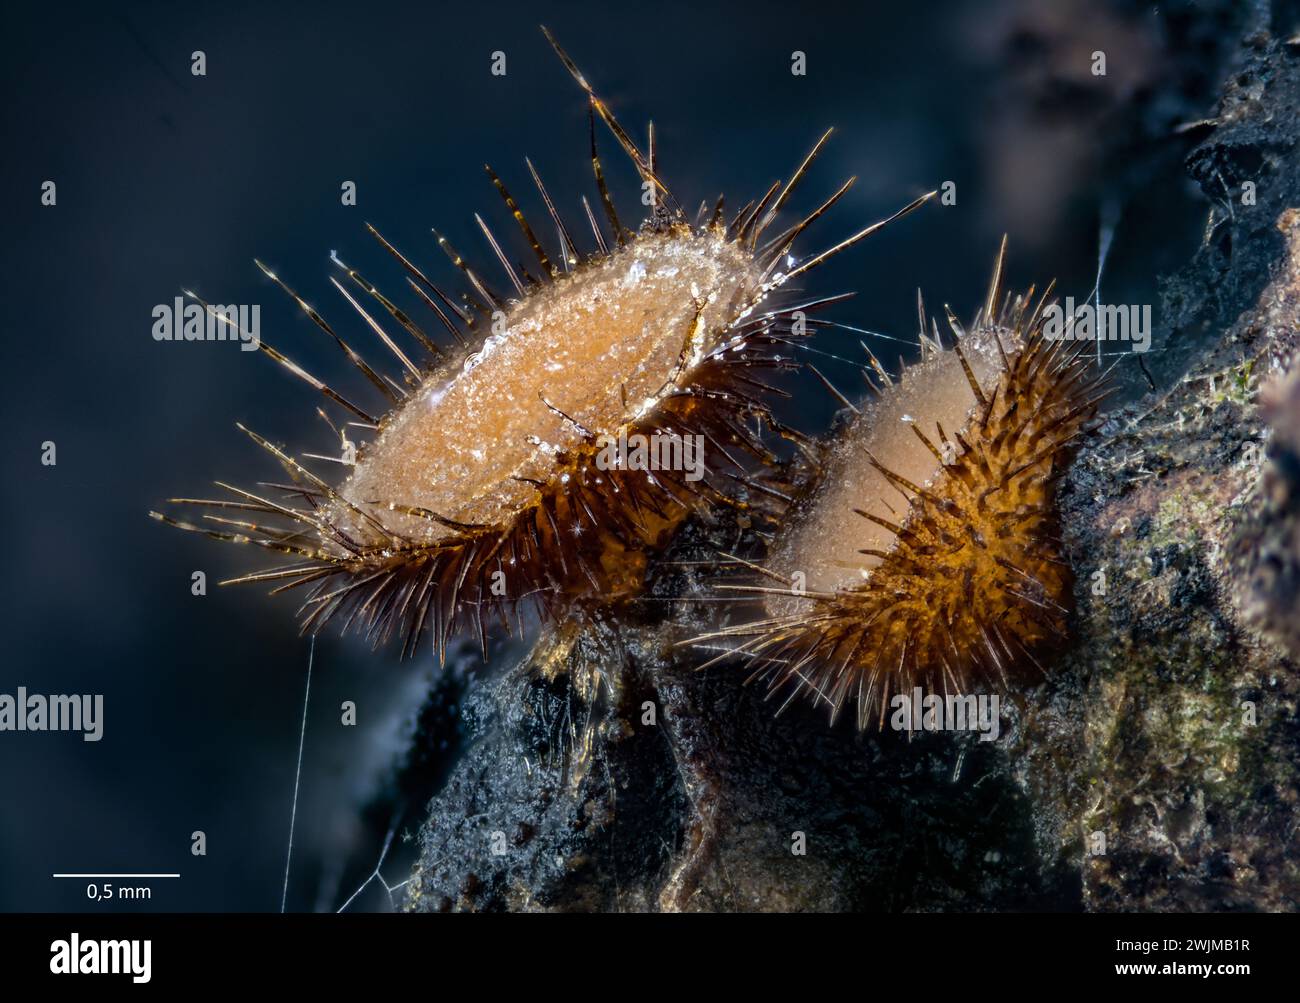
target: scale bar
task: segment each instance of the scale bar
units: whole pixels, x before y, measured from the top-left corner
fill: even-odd
[[[170,878],[180,878],[180,873],[55,873],[51,876],[56,879],[61,878],[153,878],[157,879]]]

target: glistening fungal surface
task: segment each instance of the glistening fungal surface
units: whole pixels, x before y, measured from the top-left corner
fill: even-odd
[[[339,491],[345,501],[377,517],[412,541],[430,544],[455,532],[446,525],[374,504],[378,498],[437,512],[463,524],[500,524],[515,518],[537,495],[536,483],[552,478],[558,453],[584,449],[584,430],[617,431],[660,406],[662,397],[678,389],[674,374],[694,372],[759,286],[760,270],[753,256],[719,233],[648,233],[532,294],[504,315],[500,327],[448,377],[436,372],[404,404],[365,451]],[[365,526],[346,504],[336,503],[329,517],[361,535]]]
[[[455,342],[440,347],[409,314],[333,254],[358,296],[336,278],[331,282],[402,366],[401,380],[376,370],[274,271],[258,264],[344,352],[388,408],[377,416],[262,342],[261,348],[352,416],[350,427],[373,437],[356,445],[332,421],[352,472],[334,486],[261,436],[248,433],[276,457],[293,480],[277,497],[223,484],[227,499],[172,499],[202,510],[208,526],[157,514],[172,525],[287,555],[289,561],[237,580],[310,588],[302,608],[304,629],[314,630],[335,618],[382,641],[396,631],[410,651],[428,630],[441,657],[451,634],[471,623],[486,655],[490,623],[529,602],[555,620],[639,594],[649,559],[665,545],[690,512],[709,506],[745,507],[750,473],[773,460],[761,431],[782,431],[768,409],[775,391],[763,376],[793,367],[790,348],[814,329],[807,315],[844,297],[808,297],[799,291],[805,274],[888,223],[868,225],[818,253],[795,256],[805,231],[849,190],[851,178],[804,218],[776,225],[779,214],[831,133],[824,134],[784,186],[779,182],[727,218],[723,199],[688,218],[657,172],[653,142],[644,154],[552,38],[558,56],[589,97],[592,113],[591,157],[606,226],[583,200],[594,250],[584,255],[530,162],[529,168],[561,245],[548,251],[500,177],[487,172],[522,234],[540,278],[516,263],[481,217],[475,217],[515,295],[501,295],[441,237],[437,239],[468,287],[458,303],[372,228],[371,232],[402,266],[410,286]],[[599,114],[642,177],[651,215],[634,233],[620,223],[595,149],[594,118]],[[403,348],[384,326],[384,314],[416,345]],[[933,196],[914,200],[891,219],[909,213]]]

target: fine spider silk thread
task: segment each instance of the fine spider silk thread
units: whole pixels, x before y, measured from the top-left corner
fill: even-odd
[[[521,232],[536,274],[512,258],[481,216],[475,218],[514,294],[502,295],[443,238],[434,233],[467,290],[458,298],[446,293],[372,227],[367,229],[405,271],[408,287],[452,341],[440,345],[407,312],[334,255],[343,277],[332,284],[402,367],[400,380],[378,371],[277,274],[257,264],[344,353],[383,405],[379,411],[333,389],[263,341],[259,348],[350,416],[343,429],[320,410],[347,453],[349,427],[371,437],[355,447],[355,464],[344,482],[333,485],[264,437],[238,426],[278,461],[291,480],[260,493],[218,482],[226,498],[175,498],[170,502],[201,509],[203,525],[153,512],[172,526],[280,554],[288,560],[231,581],[274,583],[273,592],[305,588],[302,629],[313,633],[332,620],[362,631],[377,644],[398,632],[408,654],[428,631],[441,660],[451,634],[472,625],[486,654],[489,618],[496,616],[507,631],[520,603],[531,600],[552,623],[585,606],[606,605],[639,594],[648,564],[692,510],[709,505],[747,506],[747,492],[763,490],[749,475],[774,459],[753,429],[763,426],[789,436],[767,409],[773,389],[759,377],[767,371],[793,368],[787,349],[816,326],[806,315],[845,297],[804,298],[792,290],[809,271],[934,197],[934,191],[818,253],[794,260],[795,242],[849,190],[851,178],[809,215],[781,231],[768,231],[831,133],[822,136],[783,188],[779,182],[727,219],[722,199],[690,220],[659,175],[653,131],[644,154],[544,27],[555,52],[590,100],[591,161],[606,227],[582,200],[595,251],[584,255],[534,169],[527,164],[559,242],[549,249],[491,167],[487,174]],[[678,469],[641,470],[598,463],[604,443],[622,437],[703,442],[709,454],[706,477]],[[641,176],[652,213],[635,233],[619,222],[595,146],[595,117],[603,121]],[[416,361],[379,319],[386,314],[422,352]]]
[[[1015,677],[1043,670],[1037,655],[1064,637],[1073,597],[1073,576],[1061,543],[1056,485],[1106,390],[1108,373],[1091,373],[1083,342],[1049,341],[1042,330],[1052,287],[1033,305],[1034,289],[1014,298],[1000,294],[1006,242],[1004,237],[985,305],[968,331],[948,312],[954,343],[944,350],[936,324],[920,311],[922,359],[893,379],[871,358],[881,385],[826,453],[818,476],[771,547],[766,565],[739,562],[779,584],[720,586],[762,597],[766,616],[691,639],[687,645],[739,638],[735,647],[704,664],[742,655],[774,692],[806,696],[829,709],[832,724],[846,705],[855,705],[857,727],[882,726],[891,693],[968,693],[972,687],[1006,688]]]

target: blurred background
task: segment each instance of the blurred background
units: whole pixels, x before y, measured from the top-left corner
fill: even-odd
[[[662,174],[688,208],[725,191],[733,211],[788,174],[828,125],[838,130],[789,211],[811,210],[849,174],[859,182],[803,249],[824,247],[950,180],[957,204],[928,207],[817,271],[811,289],[858,292],[833,318],[878,333],[866,341],[887,363],[915,355],[916,289],[968,319],[981,300],[1001,233],[1010,234],[1010,286],[1055,279],[1079,300],[1093,289],[1101,243],[1110,244],[1103,288],[1107,301],[1157,305],[1151,377],[1168,382],[1182,365],[1160,330],[1156,276],[1185,262],[1199,244],[1207,203],[1183,178],[1184,124],[1208,114],[1233,5],[985,2],[818,4],[668,2],[618,11],[606,3],[485,5],[316,3],[309,6],[21,5],[7,15],[4,60],[4,414],[6,558],[0,692],[103,693],[104,738],[0,732],[0,910],[96,909],[82,881],[54,881],[53,872],[180,872],[129,909],[274,910],[280,907],[308,658],[290,596],[267,600],[257,588],[217,589],[216,581],[268,564],[256,554],[164,528],[146,516],[169,495],[207,496],[212,480],[276,480],[279,473],[233,425],[238,420],[296,452],[338,452],[310,391],[260,355],[227,343],[156,343],[150,311],[190,287],[211,303],[261,304],[261,336],[328,381],[356,389],[335,349],[251,263],[261,257],[359,347],[373,340],[328,282],[332,249],[418,317],[398,266],[363,230],[368,221],[445,287],[456,285],[429,232],[435,226],[502,286],[471,213],[481,210],[500,236],[517,237],[481,166],[490,162],[532,217],[543,213],[522,161],[530,155],[577,234],[580,194],[592,196],[586,102],[537,29],[544,20],[635,136],[654,118]],[[385,879],[401,882],[411,859],[402,840],[464,740],[456,694],[488,671],[466,656],[440,676],[426,644],[412,662],[330,634],[317,640],[287,907],[336,910],[369,876],[390,833]],[[826,331],[809,357],[851,396],[861,394],[859,333]],[[603,128],[597,137],[623,220],[637,218],[637,176]],[[783,415],[807,433],[824,429],[836,407],[813,381]],[[349,908],[390,908],[377,882]],[[1123,366],[1128,393],[1149,385],[1134,366]],[[57,182],[57,206],[39,204],[43,181]],[[191,596],[192,571],[206,572],[209,594]],[[57,466],[40,465],[43,441],[57,443]],[[343,700],[356,701],[357,726],[341,725]],[[340,204],[342,182],[356,182],[357,206]],[[807,75],[791,75],[792,51],[805,52]],[[490,74],[493,51],[506,53],[506,75]],[[193,51],[206,54],[206,76],[191,75]],[[193,832],[206,834],[206,856],[190,854]],[[1104,79],[1090,72],[1096,50],[1108,57]]]

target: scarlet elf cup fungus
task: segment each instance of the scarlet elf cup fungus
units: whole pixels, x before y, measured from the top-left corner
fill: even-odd
[[[948,312],[954,343],[947,349],[920,305],[922,359],[893,379],[871,358],[881,385],[827,450],[819,475],[772,546],[765,566],[740,562],[768,578],[770,584],[721,586],[754,594],[766,604],[764,618],[727,627],[686,643],[740,639],[736,646],[706,664],[738,654],[755,666],[754,675],[791,699],[801,694],[828,708],[833,721],[847,704],[855,707],[857,727],[882,726],[892,693],[964,694],[972,687],[1005,688],[1014,677],[1043,672],[1038,655],[1065,636],[1074,580],[1061,542],[1056,487],[1076,443],[1106,392],[1107,373],[1093,372],[1082,342],[1049,340],[1042,331],[1050,287],[1035,304],[1033,290],[1015,298],[1000,294],[1004,240],[985,305],[968,331]]]
[[[640,592],[648,561],[697,505],[739,504],[748,473],[769,458],[752,426],[774,427],[763,371],[792,367],[789,348],[813,328],[802,317],[843,297],[811,298],[797,290],[804,275],[889,222],[874,223],[814,255],[794,257],[805,230],[846,194],[852,178],[809,215],[778,231],[770,229],[830,134],[823,135],[784,187],[778,182],[728,219],[722,199],[690,220],[659,176],[653,134],[644,154],[547,32],[560,59],[588,96],[592,114],[591,156],[605,227],[582,199],[593,249],[584,254],[531,164],[527,165],[559,242],[548,250],[498,175],[487,173],[520,231],[536,273],[516,262],[481,217],[475,217],[512,290],[502,296],[441,237],[436,238],[467,288],[459,298],[447,294],[373,228],[369,231],[403,268],[410,291],[451,339],[440,346],[414,318],[334,255],[343,276],[332,283],[402,368],[401,380],[378,371],[271,269],[257,264],[349,358],[383,406],[358,405],[261,340],[259,348],[348,414],[342,429],[321,411],[354,466],[343,482],[334,485],[263,437],[247,432],[281,464],[291,481],[254,492],[218,482],[226,498],[171,500],[202,510],[202,525],[152,512],[168,524],[284,555],[286,562],[233,580],[273,583],[275,592],[304,587],[303,629],[314,631],[333,619],[360,628],[377,643],[397,632],[408,652],[428,630],[441,657],[453,631],[472,625],[485,648],[491,618],[510,628],[509,614],[528,601],[554,620],[582,606],[607,604]],[[620,222],[596,152],[594,120],[600,116],[634,165],[649,196],[651,215],[634,233]],[[635,436],[702,443],[708,472],[599,462],[610,441]],[[416,360],[388,328],[394,323],[422,353]],[[891,220],[914,210],[935,193],[904,206]],[[348,429],[370,438],[353,447]]]

